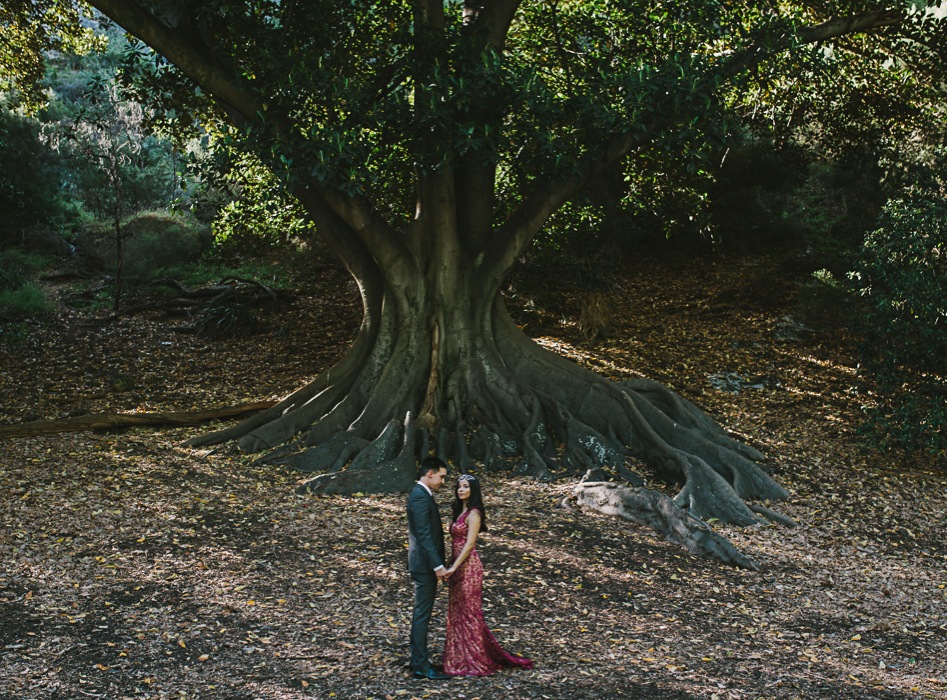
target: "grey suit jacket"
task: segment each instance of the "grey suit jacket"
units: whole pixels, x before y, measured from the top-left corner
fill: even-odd
[[[433,573],[436,568],[444,565],[444,535],[440,515],[436,501],[421,484],[416,483],[408,497],[407,510],[409,537],[408,560],[408,570],[413,573]]]

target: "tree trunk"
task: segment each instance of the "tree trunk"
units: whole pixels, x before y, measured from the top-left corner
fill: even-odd
[[[757,463],[764,456],[731,438],[698,408],[657,383],[644,380],[616,384],[540,347],[519,329],[508,313],[498,287],[515,255],[493,255],[506,263],[489,265],[483,253],[472,255],[463,241],[488,238],[489,231],[464,231],[455,213],[459,205],[470,211],[469,199],[453,197],[452,179],[440,176],[423,188],[424,213],[399,237],[401,254],[386,261],[383,252],[369,257],[358,247],[335,246],[360,286],[364,309],[363,325],[350,351],[332,368],[263,413],[223,431],[190,440],[188,445],[205,445],[239,438],[239,448],[250,453],[274,450],[261,459],[310,472],[324,472],[306,483],[310,491],[333,493],[406,491],[413,482],[417,460],[432,451],[464,471],[504,471],[545,481],[601,467],[639,485],[642,480],[623,466],[632,455],[654,466],[666,479],[684,485],[675,500],[693,516],[743,524],[760,522],[742,499],[782,499],[788,495]],[[332,245],[332,218],[316,206],[311,211]]]
[[[117,172],[118,164],[115,160],[110,163],[110,178],[112,181],[114,191],[115,203],[113,213],[113,222],[115,230],[116,252],[116,265],[115,288],[113,312],[119,312],[121,299],[123,276],[123,237],[121,227],[121,200],[120,183]]]

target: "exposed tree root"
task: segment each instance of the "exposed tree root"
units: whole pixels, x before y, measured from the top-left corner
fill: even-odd
[[[514,325],[501,301],[494,303],[478,331],[468,319],[399,325],[396,319],[410,317],[411,303],[368,306],[357,341],[338,364],[264,413],[218,433],[190,440],[191,446],[235,440],[245,452],[271,452],[260,460],[281,463],[303,472],[317,473],[300,488],[311,493],[405,492],[414,481],[417,460],[433,451],[460,472],[499,472],[546,481],[599,469],[636,487],[645,482],[625,465],[630,457],[639,459],[681,490],[672,501],[657,493],[604,483],[579,487],[575,497],[585,506],[649,525],[694,552],[751,569],[756,567],[706,524],[708,520],[749,526],[767,519],[789,526],[793,521],[767,508],[747,505],[743,499],[780,500],[788,495],[761,467],[762,453],[732,438],[704,412],[671,390],[647,379],[617,384],[539,347]],[[391,416],[406,416],[404,424]],[[422,304],[421,292],[413,304]]]
[[[794,519],[767,508],[756,505],[749,505],[750,509],[755,513],[762,515],[770,521],[781,524],[785,526],[793,528],[798,527],[798,523]]]
[[[332,472],[313,478],[299,487],[300,492],[329,494],[338,493],[349,494],[362,491],[389,493],[398,493],[407,491],[416,479],[417,449],[417,429],[409,412],[406,417],[403,430],[399,421],[391,421],[380,436],[361,452],[345,472]],[[402,446],[398,452],[399,441]]]
[[[38,421],[0,427],[0,438],[28,437],[66,432],[77,432],[96,429],[117,429],[135,426],[158,425],[192,425],[210,420],[231,418],[262,411],[272,406],[274,402],[260,402],[215,409],[171,413],[95,414],[54,420]]]
[[[713,559],[725,564],[759,572],[759,567],[755,562],[738,551],[729,540],[714,531],[707,523],[681,508],[671,499],[653,490],[626,487],[612,482],[598,482],[582,480],[576,487],[572,494],[577,506],[648,527],[663,535],[667,541],[683,546],[694,555]]]
[[[283,290],[274,290],[258,281],[235,277],[224,278],[213,286],[194,289],[189,289],[173,278],[167,277],[150,282],[147,286],[166,286],[176,291],[178,296],[145,304],[130,306],[103,319],[102,323],[109,323],[123,317],[134,315],[148,311],[160,311],[165,313],[190,316],[198,314],[203,310],[225,302],[239,304],[247,307],[278,303],[291,300],[294,295],[290,292]],[[199,326],[174,329],[182,333],[199,333]]]
[[[337,434],[318,447],[310,448],[297,452],[281,462],[294,469],[303,472],[341,471],[350,460],[364,450],[370,443],[366,440],[348,431],[344,431]]]

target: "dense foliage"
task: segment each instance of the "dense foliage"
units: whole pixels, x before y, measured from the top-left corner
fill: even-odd
[[[864,297],[860,328],[864,338],[865,374],[878,384],[877,404],[870,406],[869,434],[881,445],[926,449],[942,457],[947,449],[947,360],[943,349],[947,346],[947,184],[943,177],[947,163],[947,155],[941,148],[927,153],[924,161],[914,163],[905,176],[905,186],[886,205],[878,221],[878,228],[868,235],[856,271],[851,275],[853,286]]]
[[[15,249],[0,252],[0,314],[13,310],[28,313],[36,313],[50,310],[50,305],[42,291],[33,282],[32,278],[41,267],[49,262],[49,258],[36,254],[28,254]]]
[[[79,216],[77,202],[62,187],[62,170],[59,156],[40,141],[42,122],[13,111],[5,101],[0,100],[0,209],[3,213],[0,235],[8,234],[24,227],[41,224],[68,231]]]

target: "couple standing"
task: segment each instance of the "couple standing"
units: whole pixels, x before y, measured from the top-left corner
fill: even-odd
[[[484,623],[482,608],[483,567],[475,547],[479,532],[486,531],[485,514],[479,481],[471,475],[462,475],[457,480],[450,531],[452,540],[452,563],[449,569],[445,564],[443,530],[439,510],[433,495],[444,484],[448,466],[436,457],[428,457],[421,461],[417,481],[407,500],[409,536],[408,568],[414,582],[415,598],[410,637],[411,667],[414,678],[438,680],[465,675],[490,675],[503,666],[532,668],[531,660],[504,652]],[[447,628],[442,672],[432,668],[427,652],[427,636],[438,580],[449,583]]]

